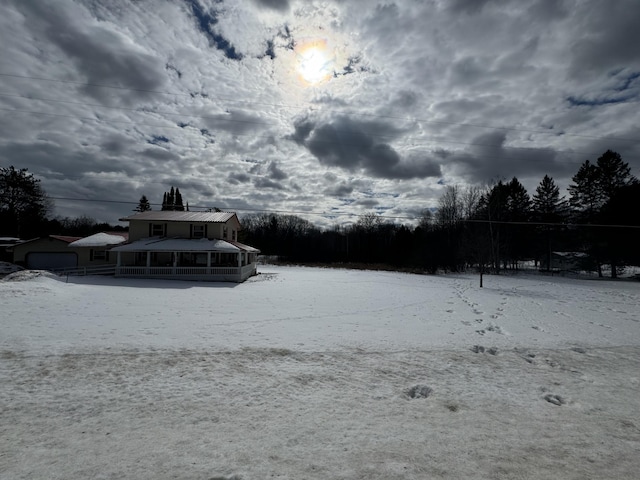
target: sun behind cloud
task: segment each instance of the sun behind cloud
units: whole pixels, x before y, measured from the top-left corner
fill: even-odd
[[[326,40],[316,40],[303,43],[296,50],[296,58],[297,64],[296,69],[302,82],[306,85],[310,86],[319,84],[327,81],[332,77],[335,67],[335,60],[334,56],[328,47]]]

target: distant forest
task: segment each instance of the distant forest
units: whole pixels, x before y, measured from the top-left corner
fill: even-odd
[[[376,266],[434,273],[438,271],[463,271],[472,267],[488,273],[519,269],[524,262],[534,262],[542,270],[552,270],[552,252],[574,252],[579,262],[576,268],[603,274],[603,266],[609,266],[610,275],[616,278],[628,265],[640,265],[640,183],[618,153],[608,150],[593,163],[586,159],[572,178],[568,199],[562,196],[552,177],[545,175],[531,196],[517,178],[498,181],[484,188],[475,186],[463,188],[454,185],[446,187],[435,209],[425,209],[417,225],[406,225],[392,222],[374,213],[363,214],[354,225],[321,229],[299,216],[264,213],[241,215],[240,241],[259,248],[263,254],[277,256],[283,261],[296,263],[347,264],[358,266]],[[122,227],[97,222],[87,215],[77,218],[47,218],[52,206],[39,182],[27,170],[1,167],[0,174],[0,235],[30,238],[51,234],[85,236],[102,231],[126,230]],[[179,189],[172,189],[163,195],[162,210],[189,210],[188,202],[184,207]],[[134,211],[143,212],[152,208],[144,194]]]
[[[270,214],[255,214],[242,216],[242,240],[261,249],[264,255],[276,255],[284,261],[314,263],[382,264],[392,267],[434,273],[441,270],[456,272],[472,267],[488,272],[498,273],[502,270],[517,270],[524,261],[532,261],[542,270],[552,269],[552,252],[574,252],[579,260],[578,269],[596,272],[602,277],[604,265],[610,265],[610,275],[615,278],[628,265],[640,265],[640,184],[617,152],[607,151],[594,163],[586,160],[573,177],[568,199],[560,195],[559,189],[551,177],[544,176],[532,197],[515,176],[509,181],[499,181],[485,188],[447,186],[435,210],[425,210],[417,226],[410,226],[389,222],[374,213],[362,215],[354,225],[322,230],[298,216]]]

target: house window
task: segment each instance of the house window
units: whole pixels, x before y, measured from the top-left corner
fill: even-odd
[[[164,236],[165,234],[164,224],[152,224],[151,227],[151,236]]]
[[[232,230],[232,240],[235,241],[236,241],[236,234],[237,234],[235,230]]]
[[[228,234],[228,230],[227,226],[224,226],[223,229],[223,239],[227,239]]]
[[[106,250],[91,250],[90,253],[90,260],[106,260],[107,258],[107,254]]]
[[[197,239],[205,238],[206,234],[206,232],[205,225],[192,225],[192,238]]]

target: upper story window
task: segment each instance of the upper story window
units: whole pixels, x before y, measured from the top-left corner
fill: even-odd
[[[151,224],[150,230],[151,234],[150,236],[165,236],[165,225],[163,224]]]
[[[223,239],[227,239],[228,237],[228,228],[229,227],[225,226],[223,228]]]
[[[206,236],[206,227],[207,226],[203,225],[194,224],[193,226],[192,224],[192,233],[191,231],[192,238],[197,239],[205,238]]]
[[[236,241],[237,233],[235,230],[232,230],[232,240],[235,241]]]

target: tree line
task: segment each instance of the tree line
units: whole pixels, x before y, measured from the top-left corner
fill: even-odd
[[[609,265],[611,277],[616,277],[626,265],[640,265],[640,185],[618,153],[608,150],[593,163],[587,159],[572,178],[568,199],[562,196],[552,177],[544,175],[532,197],[515,176],[509,181],[500,180],[485,188],[446,186],[435,210],[425,210],[416,226],[392,223],[373,213],[362,215],[355,224],[346,227],[338,226],[323,230],[296,216],[261,213],[242,216],[242,240],[259,247],[263,254],[279,256],[292,262],[383,264],[398,268],[418,269],[430,272],[444,271],[462,271],[472,266],[488,272],[519,269],[523,261],[531,261],[544,271],[553,269],[552,252],[573,252],[580,263],[576,268],[596,272],[603,277],[603,265]]]
[[[353,225],[321,229],[310,222],[297,216],[265,213],[242,215],[241,241],[260,248],[263,254],[276,255],[292,262],[370,264],[384,264],[391,267],[431,272],[444,271],[462,271],[470,267],[493,272],[520,268],[523,261],[533,261],[544,270],[553,269],[552,252],[579,252],[580,269],[594,271],[603,276],[603,265],[609,265],[612,278],[617,276],[626,265],[640,265],[640,184],[618,153],[608,150],[593,163],[586,159],[572,178],[568,199],[562,196],[552,177],[544,175],[532,197],[517,178],[498,181],[486,187],[471,186],[464,188],[453,185],[446,187],[435,209],[425,209],[416,226],[389,222],[374,213],[363,214]],[[102,231],[118,231],[126,228],[97,222],[87,215],[76,218],[49,218],[52,205],[40,183],[28,170],[12,167],[0,167],[0,236],[30,238],[52,234],[85,236]],[[162,210],[189,211],[178,189],[172,188],[163,195]],[[147,197],[143,195],[134,211],[141,212],[152,210]]]
[[[97,221],[88,215],[82,215],[78,217],[50,217],[54,205],[44,190],[39,179],[37,179],[25,168],[19,169],[11,167],[0,167],[0,237],[11,237],[27,239],[49,235],[87,236],[104,231],[126,231],[126,227]],[[188,201],[184,206],[181,193],[178,188],[171,187],[170,191],[164,193],[161,210],[189,211]],[[134,211],[141,212],[152,210],[151,204],[146,196],[142,195]]]

